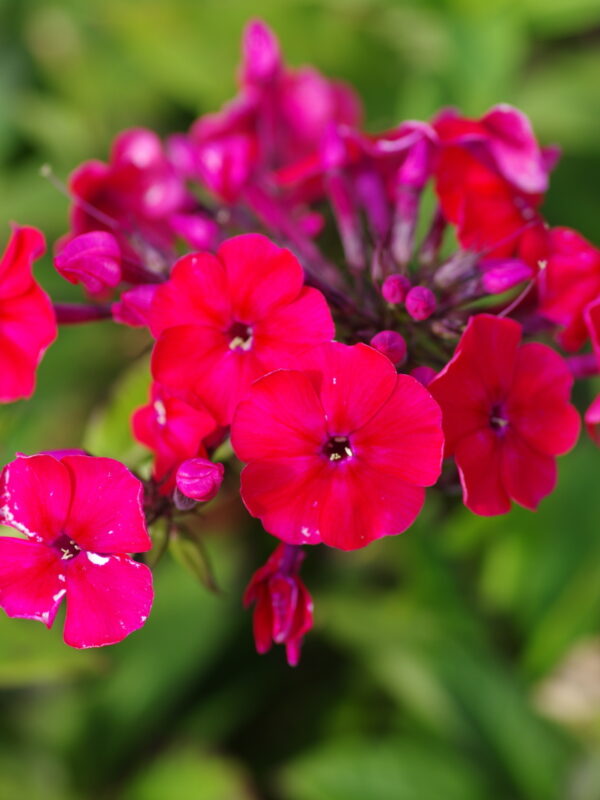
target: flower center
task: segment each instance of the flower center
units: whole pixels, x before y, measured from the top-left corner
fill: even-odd
[[[226,335],[229,336],[229,349],[237,351],[247,351],[252,347],[253,339],[253,335],[252,328],[248,325],[238,321],[232,323],[228,330],[226,331]]]
[[[352,458],[354,454],[349,439],[345,436],[333,436],[323,445],[323,453],[331,462],[338,462]]]
[[[61,560],[69,560],[80,554],[81,548],[71,539],[64,533],[59,535],[52,545],[55,549],[61,553]]]
[[[503,433],[509,423],[505,410],[501,404],[495,404],[492,408],[490,419],[490,425],[495,432],[499,433]]]

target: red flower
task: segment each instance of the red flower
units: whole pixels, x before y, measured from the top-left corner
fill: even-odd
[[[175,264],[171,278],[157,289],[151,312],[152,331],[158,338],[153,354],[152,367],[154,379],[168,387],[194,391],[221,424],[228,424],[243,393],[255,379],[274,369],[293,365],[299,354],[311,346],[333,338],[334,326],[326,301],[318,290],[304,287],[302,267],[290,251],[278,247],[265,237],[257,234],[245,234],[231,239],[221,245],[215,256],[207,253],[190,254]]]
[[[443,440],[440,410],[426,389],[411,377],[397,374],[388,358],[362,343],[351,347],[330,342],[307,353],[298,369],[276,371],[255,382],[237,409],[232,428],[232,443],[238,458],[249,463],[242,472],[241,496],[251,514],[260,518],[266,530],[291,544],[315,544],[320,542],[346,550],[357,549],[382,536],[400,533],[410,526],[421,509],[425,495],[423,487],[434,484],[439,475]]]
[[[45,247],[43,235],[33,227],[15,227],[5,251],[0,261],[0,402],[9,402],[32,395],[35,387],[36,369],[47,347],[55,340],[57,332],[55,316],[49,298],[35,281],[31,273],[32,262],[43,254]]]
[[[542,224],[537,211],[548,182],[548,174],[556,157],[555,151],[539,149],[528,120],[521,112],[505,104],[492,109],[479,120],[465,119],[452,110],[441,113],[433,123],[441,144],[436,170],[436,191],[446,218],[457,226],[459,241],[464,248],[476,251],[485,251],[487,256],[498,258],[518,257],[520,249]]]
[[[588,338],[588,334],[584,314],[587,305],[600,297],[600,251],[577,232],[568,228],[554,228],[547,233],[547,264],[540,277],[540,313],[548,319],[564,327],[558,336],[561,346],[570,351],[578,350]]]
[[[17,530],[28,538],[0,537],[0,605],[9,616],[38,620],[51,627],[62,600],[66,597],[67,605],[64,638],[67,644],[80,648],[114,644],[144,624],[150,611],[153,597],[151,572],[146,566],[133,560],[126,553],[150,550],[151,545],[142,510],[142,484],[120,463],[110,458],[96,458],[84,455],[37,455],[30,457],[19,457],[4,468],[0,480],[0,522]]]
[[[191,397],[178,396],[157,384],[153,384],[150,403],[134,412],[132,419],[132,427],[135,438],[154,452],[155,456],[153,475],[154,479],[161,484],[161,491],[168,494],[175,486],[177,468],[186,460],[197,456],[206,457],[205,439],[215,433],[217,425],[214,419],[201,403]]]
[[[479,515],[495,515],[509,511],[512,499],[526,508],[535,509],[543,498],[553,490],[556,480],[555,456],[565,453],[574,446],[580,430],[580,418],[569,400],[573,379],[563,359],[549,347],[538,343],[530,343],[520,346],[521,327],[516,321],[480,314],[471,318],[452,359],[428,387],[442,408],[446,441],[445,456],[454,456],[460,475],[465,505]]]
[[[146,266],[151,262],[170,260],[175,239],[179,231],[182,213],[195,209],[196,204],[187,192],[183,181],[166,157],[159,137],[151,131],[143,129],[130,129],[119,134],[113,143],[108,164],[95,160],[83,163],[71,175],[69,186],[76,199],[71,209],[71,230],[73,236],[103,229],[117,236],[124,258],[122,266],[124,280],[139,284],[146,278],[139,271],[140,261]]]
[[[253,619],[253,625],[255,644],[258,653],[263,654],[269,650],[273,643],[285,644],[288,664],[294,666],[298,665],[303,636],[313,627],[313,603],[309,593],[298,574],[304,557],[302,550],[298,547],[282,544],[277,547],[264,566],[255,572],[244,594],[244,607],[255,604]]]

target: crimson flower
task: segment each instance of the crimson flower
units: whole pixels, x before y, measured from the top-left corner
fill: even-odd
[[[127,553],[146,551],[151,548],[142,510],[142,484],[117,460],[80,455],[42,455],[20,456],[4,468],[0,480],[0,522],[17,530],[27,538],[0,537],[0,605],[9,616],[38,620],[51,627],[63,598],[67,601],[64,637],[66,643],[78,649],[117,643],[144,624],[150,611],[153,595],[151,572],[146,566],[133,560]]]
[[[300,547],[282,544],[277,547],[264,566],[255,572],[245,592],[243,601],[246,608],[255,603],[253,619],[253,628],[256,650],[261,654],[266,653],[274,643],[285,644],[288,664],[294,666],[298,665],[303,637],[313,626],[313,605],[311,596],[298,575],[304,555]]]
[[[14,227],[9,243],[0,261],[0,402],[9,402],[32,395],[35,387],[36,369],[46,349],[55,340],[57,333],[55,317],[50,300],[32,276],[32,262],[43,254],[45,247],[44,237],[37,229],[29,227]]]
[[[580,234],[572,229],[560,227],[549,230],[547,234],[547,264],[540,277],[540,302],[539,311],[546,318],[564,327],[558,336],[560,343],[566,350],[573,351],[578,350],[589,337],[584,313],[587,305],[600,297],[600,250],[589,242]]]
[[[565,453],[575,445],[580,429],[579,415],[569,401],[573,378],[565,362],[554,350],[540,343],[520,345],[522,330],[518,322],[485,314],[472,316],[451,360],[427,388],[442,407],[446,456],[454,456],[460,475],[465,505],[475,513],[482,515],[502,514],[510,510],[511,499],[534,511],[542,499],[553,490],[556,480],[555,456]]]
[[[232,426],[232,446],[240,459],[248,463],[241,475],[241,497],[252,515],[260,518],[267,531],[292,544],[324,543],[345,550],[357,549],[380,537],[400,533],[410,526],[424,505],[424,486],[433,485],[439,476],[443,441],[440,409],[423,386],[407,375],[398,375],[387,357],[363,344],[348,346],[329,342],[308,352],[296,369],[275,371],[254,383],[238,407]]]
[[[132,418],[132,430],[135,438],[155,453],[153,477],[161,486],[161,491],[168,494],[175,486],[177,468],[187,459],[206,456],[205,440],[217,431],[214,418],[196,398],[170,392],[156,383],[152,385],[150,403],[136,410]]]
[[[319,291],[305,287],[302,267],[290,251],[279,247],[260,234],[245,234],[228,240],[219,247],[216,254],[198,253],[182,257],[174,267],[171,278],[156,290],[150,315],[152,331],[158,338],[152,358],[152,369],[155,380],[172,389],[194,391],[220,424],[228,424],[242,395],[254,380],[274,369],[293,365],[300,353],[313,345],[333,339],[334,325],[325,299]]]
[[[542,221],[537,212],[548,183],[548,174],[557,156],[555,150],[539,148],[527,119],[519,110],[504,104],[493,108],[479,120],[466,119],[453,109],[442,112],[433,123],[441,144],[435,172],[437,193],[446,219],[456,225],[459,241],[464,248],[476,251],[486,251],[491,258],[507,258],[520,255],[520,249],[528,246],[528,240],[536,237]]]

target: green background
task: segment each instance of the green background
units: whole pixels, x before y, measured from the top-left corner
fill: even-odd
[[[252,524],[239,506],[218,506],[206,517],[206,542],[222,592],[214,596],[168,556],[156,570],[157,602],[146,627],[117,647],[77,653],[62,644],[59,625],[50,633],[37,623],[0,619],[0,798],[170,800],[597,800],[600,796],[600,493],[598,489],[600,454],[584,437],[575,451],[561,460],[559,489],[533,514],[519,510],[494,520],[478,518],[432,494],[419,522],[407,534],[350,554],[314,550],[304,573],[316,600],[316,621],[298,670],[288,669],[280,649],[260,658],[253,651],[249,614],[239,608],[244,583],[275,543]],[[105,158],[112,137],[125,126],[146,125],[163,133],[185,129],[198,114],[215,109],[234,92],[241,28],[251,16],[263,16],[278,32],[289,64],[312,63],[327,74],[352,81],[364,99],[368,129],[377,130],[407,118],[427,118],[440,106],[453,104],[476,116],[498,101],[514,102],[530,115],[542,144],[559,143],[564,151],[544,207],[550,223],[571,225],[599,243],[600,195],[600,8],[597,0],[442,0],[418,3],[387,0],[259,0],[0,0],[0,226],[6,240],[9,220],[41,226],[51,243],[66,230],[66,200],[38,175],[40,165],[48,162],[63,180],[82,159]],[[32,400],[0,408],[0,455],[79,445],[133,462],[140,456],[128,435],[128,411],[145,399],[144,334],[104,324],[62,330],[40,369],[38,391]],[[57,300],[77,299],[79,292],[59,279],[46,258],[36,273]],[[597,387],[583,387],[577,397],[583,409]]]

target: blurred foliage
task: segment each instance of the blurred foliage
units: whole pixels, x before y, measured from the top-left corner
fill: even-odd
[[[222,594],[211,594],[167,554],[156,570],[157,601],[148,625],[121,645],[98,652],[72,652],[61,644],[59,621],[51,632],[33,623],[0,619],[0,704],[0,800],[74,800],[112,798],[133,800],[597,800],[600,796],[600,565],[598,452],[586,441],[562,461],[559,488],[536,515],[519,510],[497,519],[480,519],[433,496],[417,525],[401,539],[382,541],[358,553],[314,552],[305,573],[316,600],[316,631],[307,641],[300,669],[289,670],[280,651],[261,658],[254,654],[249,616],[239,609],[243,584],[274,546],[237,507],[231,519],[220,507],[209,515],[194,562],[202,573],[207,553]],[[106,157],[111,138],[123,127],[146,124],[162,132],[185,129],[198,114],[214,109],[233,93],[241,29],[250,16],[263,16],[277,31],[290,64],[313,63],[328,74],[353,82],[364,99],[369,130],[390,126],[402,118],[429,117],[439,106],[454,104],[475,115],[498,101],[514,102],[530,115],[542,143],[559,142],[564,151],[544,208],[551,223],[573,225],[598,243],[600,12],[598,0],[356,0],[87,0],[0,0],[0,219],[40,225],[51,244],[66,228],[66,202],[38,173],[47,162],[62,179],[81,159]],[[100,323],[63,331],[40,369],[38,392],[32,400],[0,409],[0,454],[81,445],[137,464],[144,455],[129,439],[129,413],[146,400],[145,335]],[[40,280],[61,300],[77,297],[77,291],[56,277],[47,258],[37,267]]]

